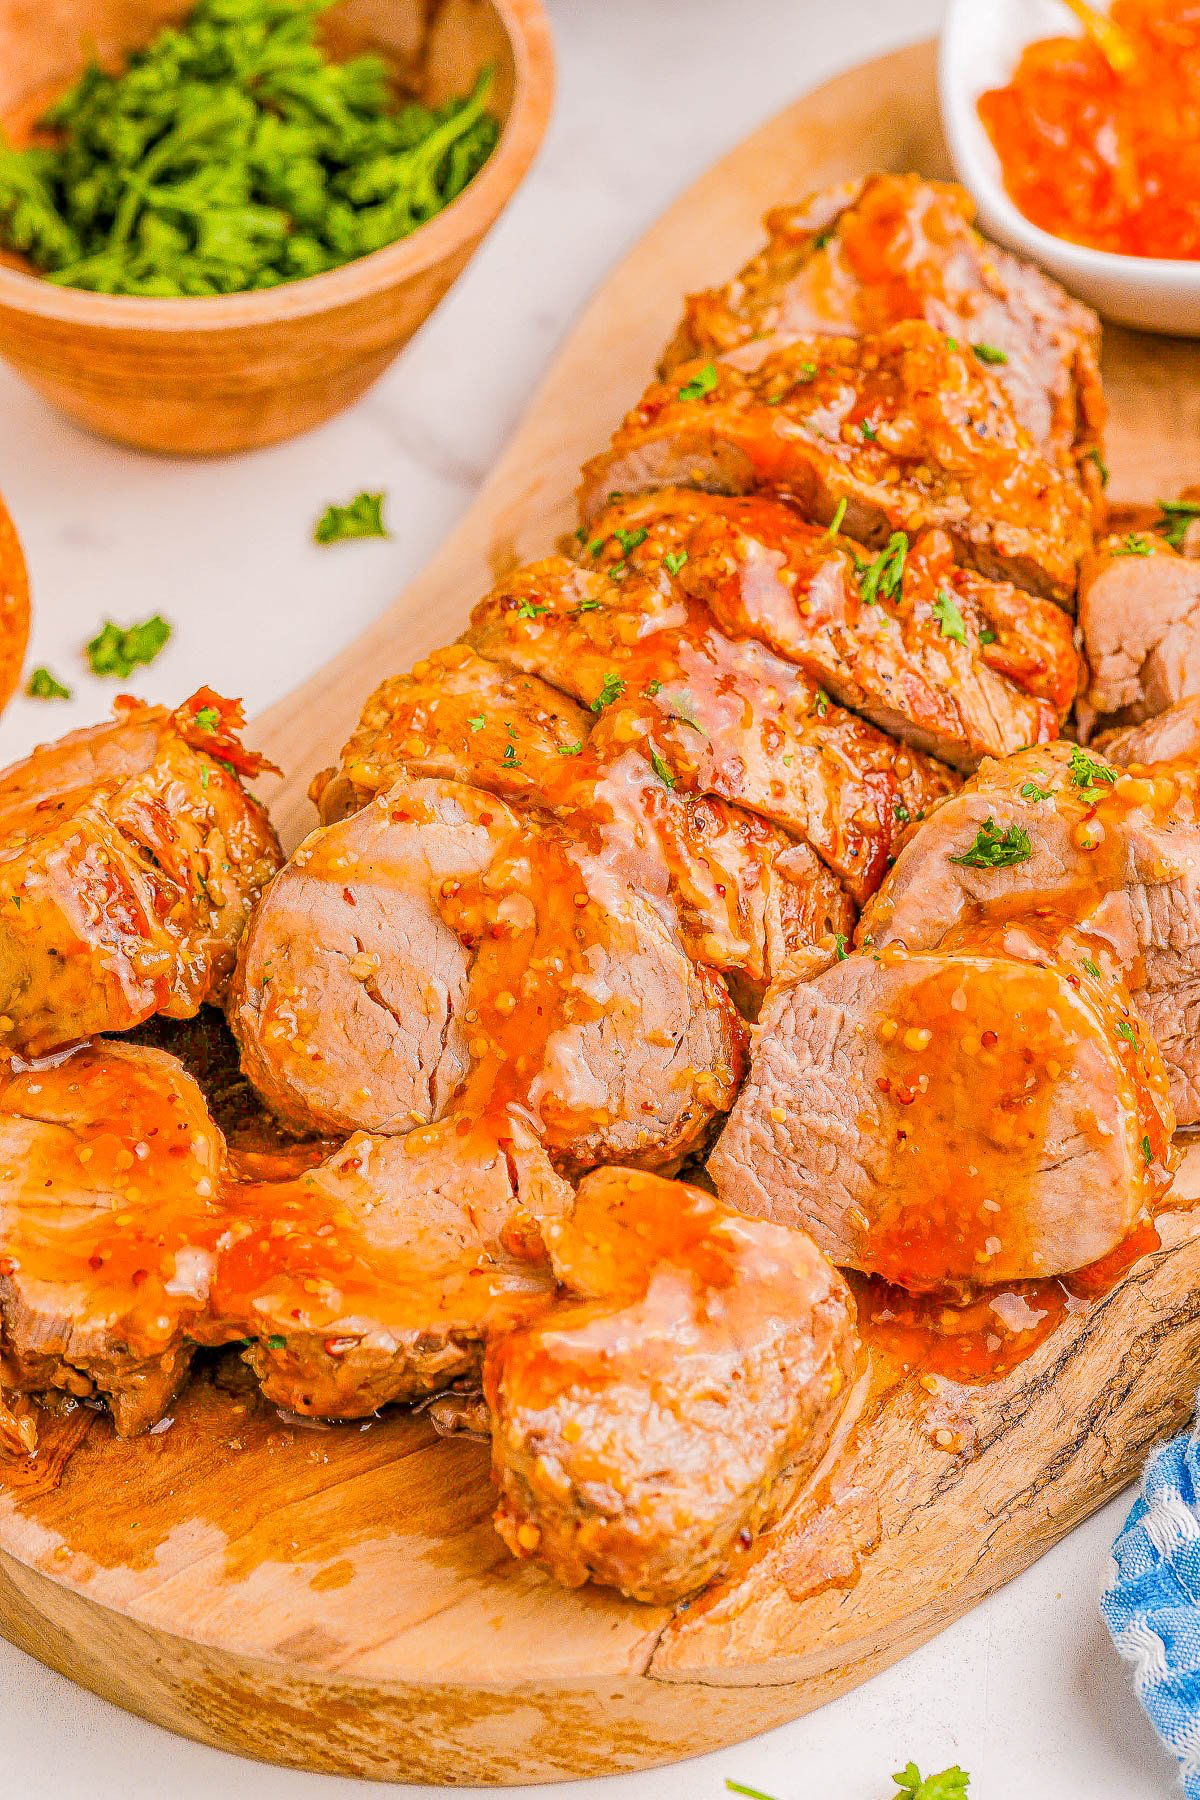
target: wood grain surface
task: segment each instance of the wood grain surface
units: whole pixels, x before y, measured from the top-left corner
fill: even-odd
[[[537,1781],[626,1770],[686,1757],[751,1735],[823,1703],[912,1649],[1030,1562],[1134,1474],[1149,1444],[1185,1417],[1200,1364],[1200,1233],[1185,1210],[1166,1221],[1163,1246],[1102,1300],[1072,1314],[1033,1356],[1001,1382],[969,1389],[871,1373],[843,1439],[808,1494],[725,1582],[675,1614],[588,1589],[571,1594],[509,1558],[491,1529],[485,1450],[471,1441],[439,1441],[423,1419],[396,1415],[362,1426],[312,1429],[281,1418],[224,1366],[180,1400],[171,1429],[133,1443],[116,1442],[105,1419],[86,1411],[50,1424],[35,1462],[0,1464],[0,1631],[95,1691],[170,1728],[251,1756],[341,1773],[452,1784]],[[303,791],[312,772],[333,756],[374,681],[455,634],[494,572],[545,550],[568,523],[575,469],[640,389],[686,288],[727,272],[755,245],[766,205],[869,167],[945,169],[935,122],[932,48],[920,46],[838,79],[772,121],[685,195],[609,280],[576,329],[479,500],[432,566],[353,648],[260,722],[252,736],[291,772],[274,797],[282,827],[293,842],[313,822]],[[1107,350],[1115,495],[1144,501],[1194,476],[1200,409],[1200,349],[1113,332]],[[1200,1152],[1184,1163],[1180,1199],[1200,1196]]]

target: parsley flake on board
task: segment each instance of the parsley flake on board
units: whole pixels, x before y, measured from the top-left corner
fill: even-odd
[[[606,674],[600,694],[591,702],[591,711],[598,713],[618,699],[625,692],[626,682],[611,670]]]
[[[383,520],[382,510],[385,497],[383,493],[361,492],[345,505],[329,504],[316,523],[313,534],[315,543],[322,545],[355,538],[388,538],[390,534]]]
[[[1200,502],[1178,500],[1174,501],[1159,500],[1157,504],[1160,510],[1160,516],[1154,523],[1154,530],[1164,537],[1167,542],[1177,549],[1182,549],[1189,526],[1193,520],[1200,517]]]
[[[944,589],[939,590],[932,604],[932,616],[938,623],[940,635],[965,646],[967,640],[964,621],[960,610],[952,595]]]
[[[46,666],[39,666],[32,671],[26,688],[28,696],[40,699],[68,699],[72,697],[71,689],[60,682]]]
[[[686,402],[700,400],[717,386],[718,376],[715,364],[710,360],[687,382],[678,389],[678,400]]]
[[[152,664],[171,636],[171,625],[158,614],[141,623],[123,629],[110,620],[105,622],[99,633],[86,644],[85,651],[92,673],[99,676],[129,677],[135,667]]]
[[[885,549],[870,563],[864,563],[861,558],[855,557],[862,602],[867,605],[875,604],[881,596],[891,600],[902,592],[903,577],[909,542],[907,534],[901,531],[892,534]]]
[[[1016,865],[1030,859],[1032,852],[1029,836],[1020,826],[1010,825],[1002,831],[990,816],[978,830],[972,844],[962,854],[949,856],[951,863],[966,867],[997,869]]]
[[[902,1771],[894,1773],[892,1778],[896,1784],[897,1791],[894,1800],[935,1800],[968,1800],[969,1776],[958,1764],[923,1779],[916,1764],[910,1761]]]
[[[486,109],[494,73],[485,68],[472,90],[432,108],[395,98],[395,71],[375,54],[332,63],[317,40],[322,4],[309,0],[200,0],[189,15],[109,72],[96,63],[41,117],[38,143],[22,151],[0,144],[0,239],[56,284],[106,293],[162,297],[206,296],[262,289],[332,269],[409,235],[457,196],[487,160],[499,139],[499,123]]]

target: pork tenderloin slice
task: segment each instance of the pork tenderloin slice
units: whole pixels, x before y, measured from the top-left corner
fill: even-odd
[[[0,1075],[0,1385],[29,1394],[54,1390],[108,1401],[119,1434],[134,1435],[162,1416],[186,1376],[192,1355],[191,1341],[206,1305],[220,1228],[219,1193],[225,1162],[224,1143],[195,1082],[173,1058],[155,1050],[108,1042],[84,1045],[41,1066],[9,1067]]]
[[[1200,1121],[1200,1055],[1190,1031],[1191,995],[1200,966],[1200,774],[1194,761],[1156,763],[1121,771],[1069,744],[1054,744],[984,765],[959,793],[941,804],[903,846],[895,867],[860,919],[859,941],[924,950],[946,942],[952,933],[1035,914],[1048,929],[1075,928],[1093,942],[1092,959],[1125,978],[1138,1011],[1154,1031],[1166,1060],[1179,1125]]]
[[[501,1496],[495,1523],[515,1556],[537,1560],[568,1587],[592,1580],[636,1599],[670,1605],[724,1570],[753,1533],[771,1522],[818,1464],[845,1404],[857,1352],[853,1302],[839,1277],[804,1235],[736,1217],[695,1187],[607,1168],[584,1179],[572,1211],[548,1225],[544,1235],[565,1297],[547,1315],[488,1346],[484,1386],[492,1416],[493,1471]]]
[[[1094,752],[1113,764],[1123,767],[1145,766],[1157,763],[1186,762],[1200,760],[1200,694],[1178,702],[1160,713],[1136,725],[1109,730],[1092,741]]]
[[[714,1116],[729,1104],[741,1071],[742,1029],[725,989],[713,972],[694,967],[659,913],[609,865],[553,823],[459,783],[403,782],[348,819],[312,834],[265,897],[247,935],[229,1014],[248,1076],[273,1110],[295,1130],[405,1132],[451,1111],[468,1119],[526,1107],[563,1165],[574,1167],[613,1157],[673,1165],[704,1139]]]
[[[357,729],[344,748],[338,766],[316,778],[312,794],[325,824],[340,819],[392,785],[401,774],[464,781],[509,800],[530,800],[539,805],[554,782],[563,758],[581,751],[592,717],[544,682],[486,660],[462,643],[435,651],[407,673],[387,679],[369,698]]]
[[[797,340],[746,370],[727,360],[683,365],[664,382],[652,385],[615,434],[611,448],[585,466],[580,493],[582,516],[592,522],[610,495],[682,485],[735,495],[759,491],[789,497],[810,518],[826,526],[838,515],[849,536],[880,552],[897,531],[913,536],[933,526],[948,532],[958,558],[992,579],[1006,580],[1073,610],[1079,560],[1092,543],[1092,505],[1077,480],[1042,453],[1017,420],[993,372],[962,346],[920,321],[910,321],[863,340],[832,336]]]
[[[899,748],[876,728],[836,704],[814,678],[752,637],[731,638],[718,629],[707,606],[682,591],[666,597],[651,571],[588,572],[555,558],[521,571],[480,603],[472,617],[471,640],[490,656],[540,675],[585,702],[599,714],[588,745],[592,757],[602,763],[639,744],[667,787],[715,795],[753,811],[812,846],[858,901],[875,889],[882,877],[902,822],[954,786],[954,777],[921,753]]]
[[[0,775],[0,1046],[25,1055],[38,1056],[98,1032],[124,1030],[157,1013],[184,1018],[224,992],[250,906],[283,859],[265,811],[243,788],[236,769],[261,766],[235,740],[240,710],[204,689],[174,713],[122,700],[113,721],[44,747]]]
[[[752,1215],[808,1230],[830,1259],[917,1290],[1014,1281],[1068,1272],[1096,1262],[1118,1246],[1160,1204],[1171,1182],[1173,1120],[1157,1046],[1117,982],[1090,974],[1078,956],[1058,960],[1034,941],[1019,945],[1033,961],[1011,955],[1015,931],[988,947],[855,954],[808,981],[782,981],[772,993],[756,1034],[751,1073],[708,1166],[723,1201]]]
[[[1075,456],[1091,481],[1101,474],[1093,453],[1099,443],[1106,412],[1099,371],[1100,331],[1098,317],[1036,268],[990,245],[973,227],[974,205],[962,188],[909,175],[879,174],[811,196],[798,206],[777,208],[766,216],[767,244],[730,284],[688,297],[683,319],[662,360],[664,375],[683,362],[702,357],[763,354],[761,346],[825,331],[854,336],[879,331],[904,318],[920,318],[950,336],[1000,352],[1005,361],[994,364],[1018,418],[1035,442],[1057,455]]]
[[[1181,555],[1153,533],[1134,532],[1104,540],[1081,567],[1079,621],[1091,677],[1082,703],[1081,718],[1087,736],[1096,727],[1135,725],[1200,690],[1200,563]]]

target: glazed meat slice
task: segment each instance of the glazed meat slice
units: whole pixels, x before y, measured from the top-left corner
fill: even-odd
[[[763,355],[763,347],[826,331],[853,337],[879,332],[903,319],[922,319],[941,332],[983,349],[1007,392],[1017,418],[1035,442],[1057,456],[1077,456],[1086,478],[1100,476],[1096,453],[1106,414],[1099,372],[1099,320],[1038,269],[988,244],[973,228],[974,205],[962,188],[909,175],[880,174],[812,196],[800,204],[767,214],[768,243],[743,271],[725,287],[689,296],[679,328],[662,361],[663,374],[694,358]]]
[[[493,1471],[501,1492],[497,1528],[517,1557],[536,1559],[569,1587],[592,1579],[642,1601],[672,1603],[712,1579],[780,1511],[820,1460],[846,1399],[855,1359],[854,1307],[844,1283],[804,1235],[732,1215],[698,1189],[612,1168],[585,1178],[571,1214],[550,1222],[544,1235],[565,1296],[548,1315],[488,1346],[484,1387],[493,1419]]]
[[[556,824],[456,782],[403,782],[348,819],[311,835],[265,896],[246,935],[229,1013],[247,1074],[273,1110],[295,1130],[331,1133],[359,1128],[400,1134],[453,1110],[458,1118],[503,1117],[513,1106],[537,1119],[553,1153],[568,1167],[621,1157],[671,1166],[701,1142],[715,1113],[728,1106],[741,1070],[742,1029],[719,978],[693,966],[653,905]]]
[[[1137,725],[1111,730],[1093,740],[1093,753],[1121,767],[1143,766],[1161,762],[1186,762],[1200,760],[1200,695],[1194,695]]]
[[[387,679],[368,700],[358,727],[344,749],[337,769],[319,777],[312,792],[324,823],[339,819],[391,786],[401,773],[467,782],[508,799],[540,801],[558,778],[560,760],[581,750],[592,718],[537,678],[502,667],[474,654],[467,645],[457,644],[434,652],[406,674]]]
[[[728,361],[686,363],[649,389],[618,430],[608,451],[586,464],[580,494],[584,520],[593,521],[610,495],[684,485],[733,495],[761,491],[791,498],[805,515],[826,526],[837,516],[850,536],[879,553],[902,531],[910,537],[935,526],[948,533],[958,558],[992,579],[1004,580],[1073,609],[1079,560],[1092,542],[1092,507],[1081,485],[1040,450],[1017,420],[996,375],[967,349],[915,320],[862,340],[831,336],[798,340],[746,370]]]
[[[399,1139],[357,1135],[323,1165],[293,1182],[235,1186],[227,1192],[225,1229],[214,1279],[206,1341],[252,1340],[245,1354],[268,1399],[296,1413],[326,1418],[362,1418],[390,1403],[418,1400],[459,1379],[478,1378],[485,1341],[536,1316],[550,1305],[555,1289],[540,1235],[541,1221],[568,1206],[572,1194],[526,1137],[502,1141],[483,1128],[465,1132],[444,1124]]]
[[[118,1432],[131,1436],[161,1418],[186,1375],[192,1354],[188,1341],[206,1304],[219,1228],[218,1199],[225,1147],[197,1085],[173,1058],[150,1049],[109,1042],[86,1045],[46,1066],[6,1070],[0,1081],[0,1387],[33,1393],[51,1390],[108,1400]]]
[[[706,606],[729,638],[753,638],[798,666],[832,697],[906,743],[956,767],[972,769],[984,754],[999,755],[1054,737],[1074,699],[1081,675],[1070,620],[1054,605],[1004,583],[991,582],[954,562],[946,534],[934,530],[877,557],[839,534],[808,525],[792,508],[770,499],[699,495],[671,489],[618,501],[602,512],[583,554],[601,569],[619,555],[633,572],[656,576],[656,590],[673,578]]]
[[[1193,759],[1121,771],[1075,746],[1057,743],[984,765],[959,793],[942,803],[903,847],[896,865],[860,920],[859,941],[880,948],[892,942],[916,951],[933,948],[969,922],[999,922],[1034,913],[1048,930],[1076,927],[1094,941],[1097,964],[1124,974],[1140,1016],[1158,1044],[1170,1073],[1172,1102],[1181,1125],[1200,1121],[1200,832],[1197,765]]]
[[[1132,532],[1105,540],[1082,564],[1078,616],[1091,676],[1081,710],[1081,721],[1089,731],[1097,719],[1101,725],[1134,725],[1200,689],[1200,563],[1181,555],[1153,533]]]
[[[875,728],[835,704],[815,680],[753,638],[730,638],[716,628],[708,608],[681,590],[652,612],[637,591],[651,584],[643,577],[581,570],[560,558],[527,567],[485,599],[472,615],[471,638],[486,654],[540,674],[588,704],[598,715],[588,748],[599,763],[619,755],[632,744],[640,745],[667,787],[715,795],[752,810],[812,846],[858,901],[874,890],[882,877],[902,822],[954,786],[952,776],[918,752],[902,750]],[[648,618],[671,621],[647,631]]]
[[[895,948],[852,955],[811,980],[782,981],[769,998],[756,1038],[752,1071],[708,1166],[724,1203],[808,1232],[833,1260],[917,1290],[1018,1280],[1077,1270],[1112,1252],[1158,1206],[1171,1182],[1173,1119],[1157,1047],[1118,982],[1089,972],[1086,951],[1060,956],[1019,926],[915,953]]]
[[[99,1031],[121,1031],[158,1012],[177,1017],[191,1015],[204,1000],[220,998],[233,967],[236,946],[251,905],[282,859],[265,811],[243,788],[238,772],[263,766],[236,742],[239,711],[204,689],[176,711],[119,701],[114,722],[70,735],[0,774],[0,1040],[9,1049],[36,1056]]]

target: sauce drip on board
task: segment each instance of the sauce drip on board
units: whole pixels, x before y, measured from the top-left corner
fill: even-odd
[[[978,111],[1000,157],[1009,194],[1028,219],[1055,236],[1106,251],[1138,256],[1195,260],[1200,251],[1200,6],[1155,0],[1114,0],[1109,17],[1133,53],[1118,73],[1091,37],[1062,36],[1027,46],[1008,85],[983,93]]]

